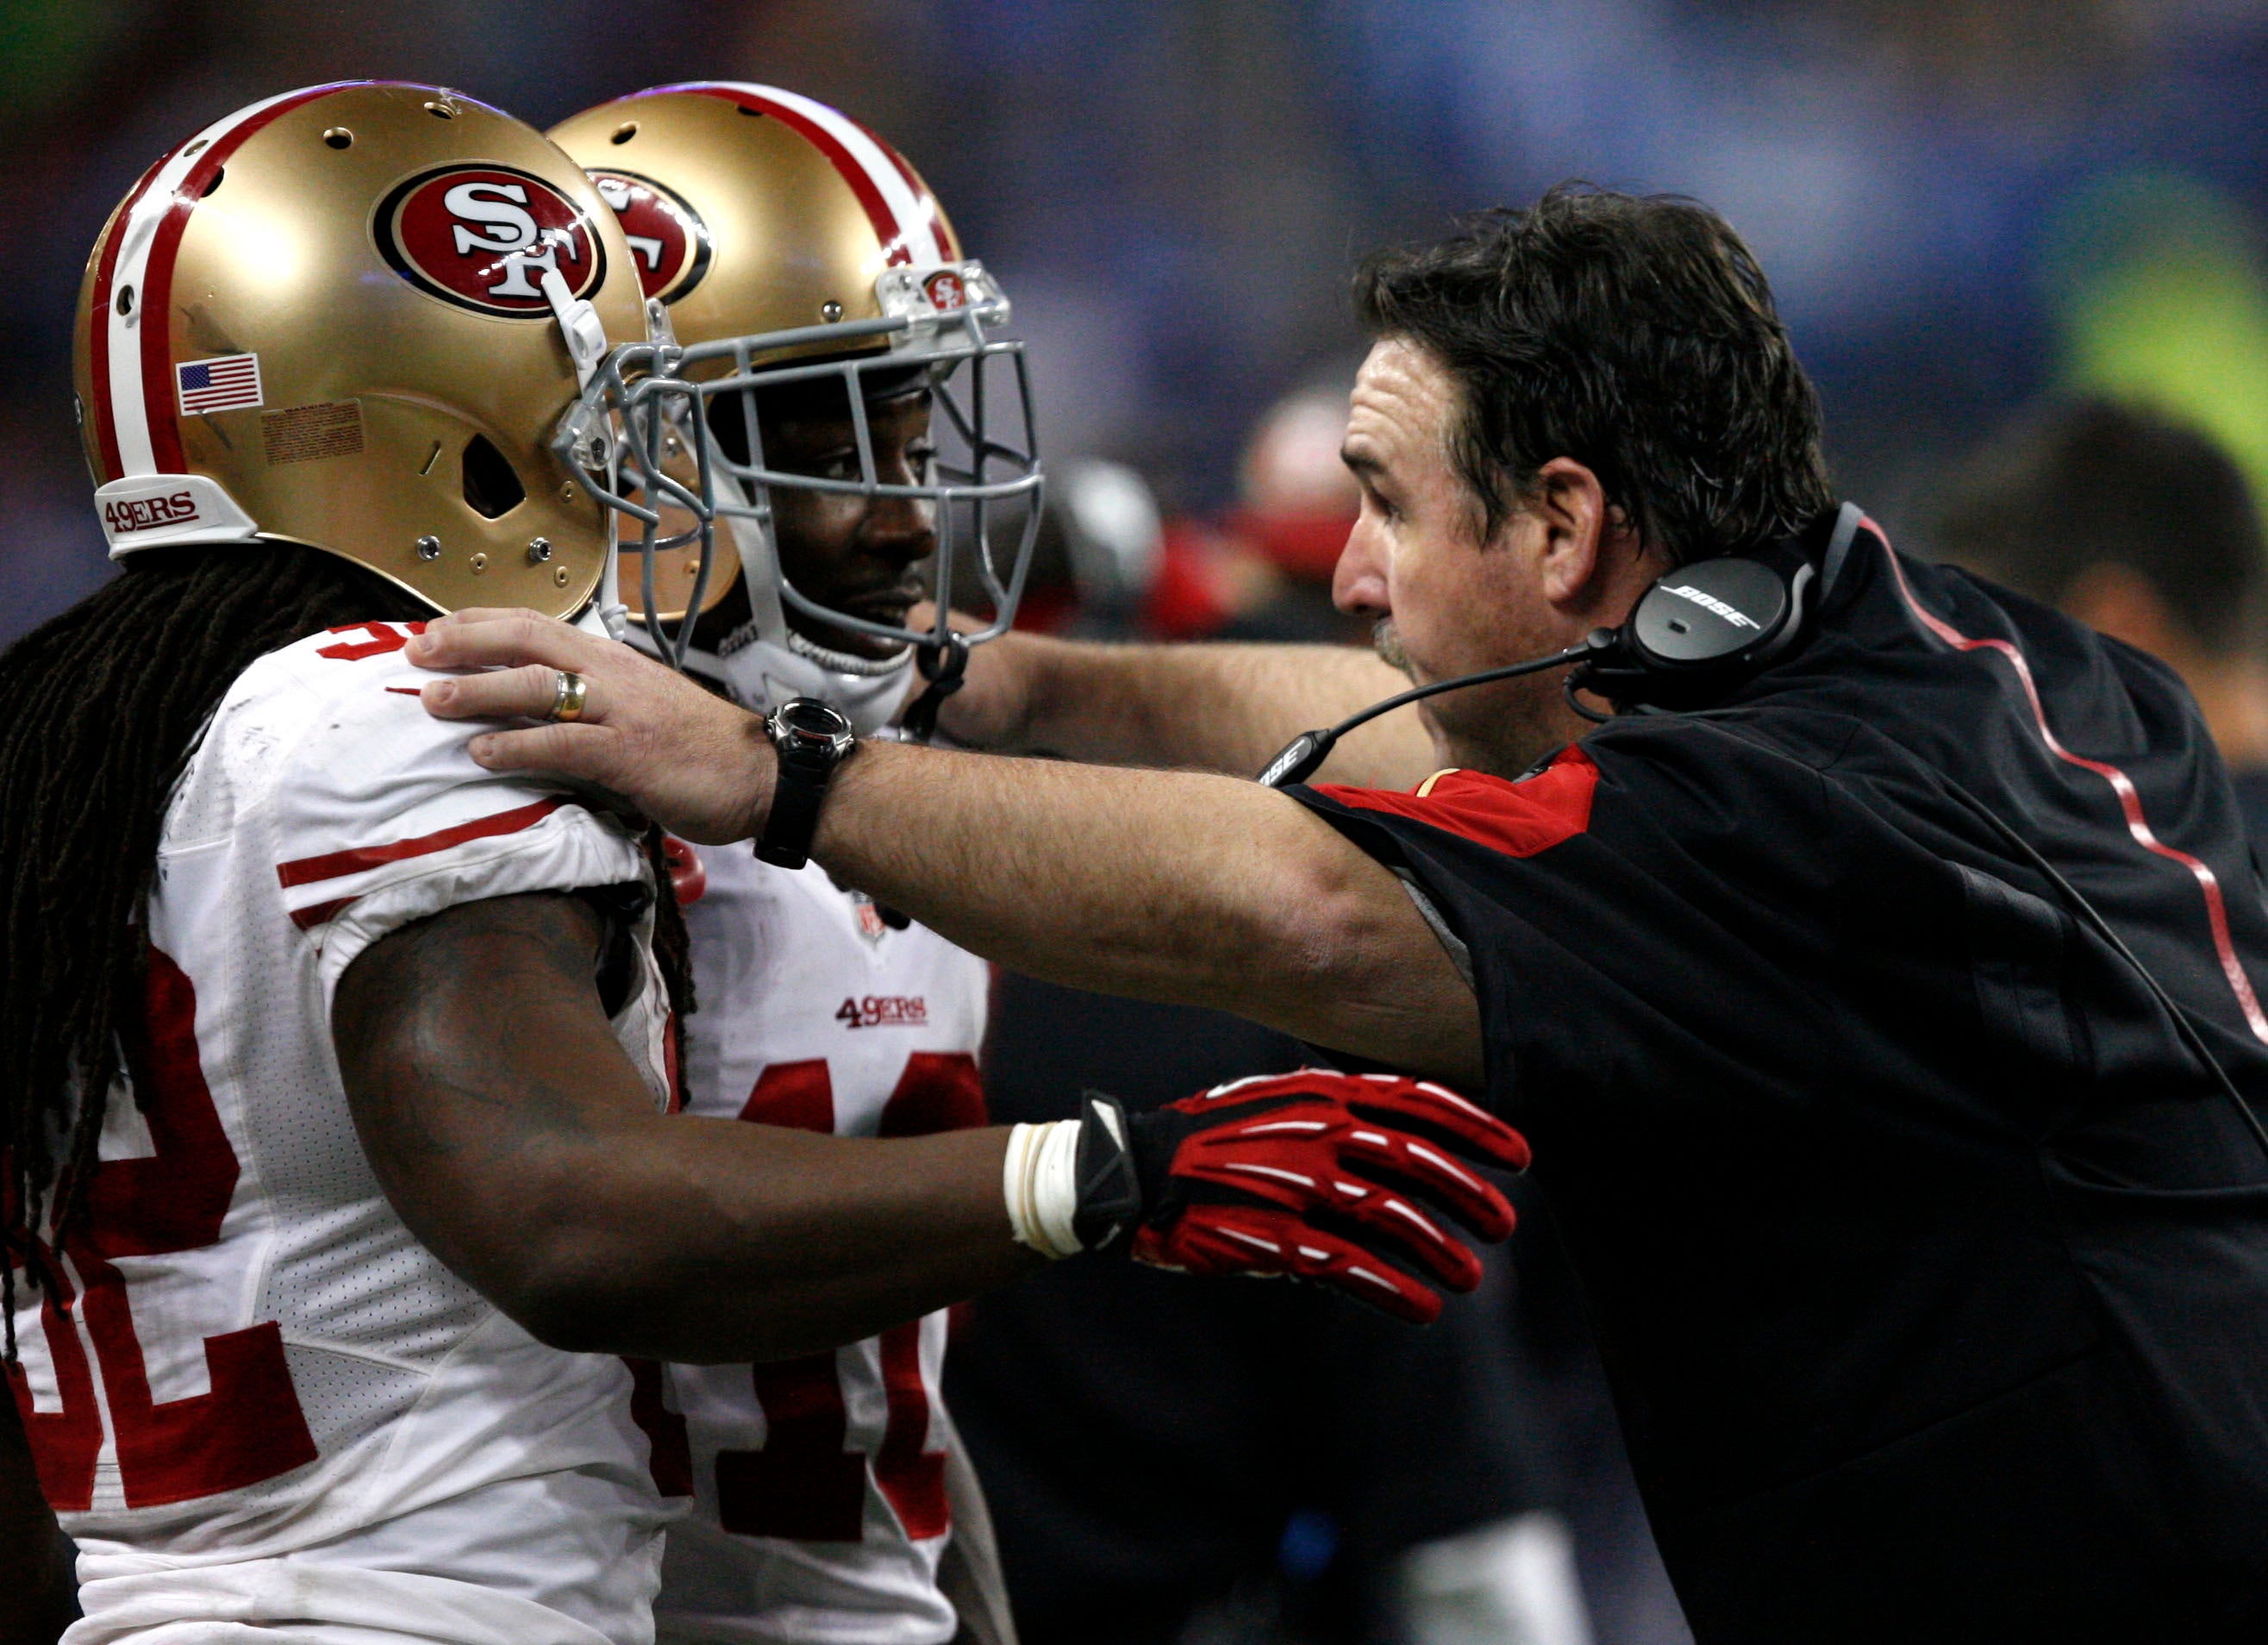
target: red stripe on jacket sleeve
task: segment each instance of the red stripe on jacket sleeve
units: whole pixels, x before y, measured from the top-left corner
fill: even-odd
[[[352,874],[393,862],[443,851],[470,840],[509,834],[532,827],[570,800],[563,794],[453,826],[428,835],[376,846],[353,849],[282,863],[277,869],[280,883],[286,889]]]
[[[1457,769],[1440,773],[1410,793],[1319,784],[1314,791],[1351,808],[1411,818],[1509,856],[1525,858],[1537,854],[1587,830],[1599,769],[1580,748],[1570,747],[1538,775],[1516,782],[1476,771]]]

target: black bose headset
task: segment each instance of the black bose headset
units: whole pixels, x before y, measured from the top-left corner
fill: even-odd
[[[1608,719],[1578,701],[1577,691],[1589,691],[1624,709],[1639,705],[1691,711],[1718,699],[1789,649],[1799,638],[1818,599],[1834,586],[1865,515],[1857,505],[1846,502],[1804,534],[1740,554],[1699,560],[1665,573],[1646,589],[1621,626],[1597,630],[1578,645],[1548,655],[1424,685],[1380,702],[1329,728],[1302,733],[1271,759],[1256,780],[1273,789],[1304,781],[1321,767],[1341,736],[1381,714],[1434,695],[1565,666],[1572,669],[1565,686],[1570,707],[1594,722]],[[2207,1046],[2186,1007],[2178,1005],[2090,902],[2018,831],[1953,778],[1936,772],[1948,794],[1979,818],[2055,888],[2075,915],[2134,971],[2166,1014],[2176,1035],[2234,1106],[2268,1158],[2268,1130]],[[1829,535],[1816,569],[1807,550],[1821,529]]]

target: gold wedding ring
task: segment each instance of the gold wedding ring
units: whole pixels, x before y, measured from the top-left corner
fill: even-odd
[[[581,675],[571,671],[558,669],[554,703],[546,719],[554,723],[571,723],[580,719],[584,712],[587,691],[586,682]]]

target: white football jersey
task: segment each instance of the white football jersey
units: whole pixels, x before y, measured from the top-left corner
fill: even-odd
[[[17,1394],[47,1495],[80,1547],[82,1619],[70,1644],[205,1645],[256,1641],[618,1645],[649,1640],[666,1506],[630,1412],[630,1374],[619,1360],[543,1347],[439,1263],[393,1212],[357,1144],[330,1037],[332,991],[354,955],[395,928],[466,900],[649,881],[643,852],[626,827],[556,788],[485,773],[463,751],[470,730],[430,719],[416,697],[424,675],[400,658],[409,625],[369,623],[312,637],[258,661],[232,685],[187,768],[165,819],[152,898],[144,1089],[113,1092],[91,1193],[92,1223],[55,1253],[68,1307],[40,1302],[18,1278]],[[644,932],[642,968],[613,1026],[663,1108],[667,1007]]]
[[[956,1632],[954,1609],[937,1588],[937,1566],[949,1535],[940,1385],[947,1318],[940,1312],[833,1352],[780,1364],[667,1368],[670,1434],[656,1448],[683,1459],[696,1508],[670,1531],[656,1623],[669,1641],[825,1641],[828,1645],[940,1645]],[[895,925],[868,899],[837,888],[816,863],[794,872],[757,863],[747,845],[693,849],[697,869],[685,890],[699,1007],[688,1033],[685,1100],[688,1112],[856,1136],[909,1136],[983,1123],[976,1056],[983,1031],[990,973],[985,963],[919,926]]]

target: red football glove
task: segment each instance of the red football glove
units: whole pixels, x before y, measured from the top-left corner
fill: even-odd
[[[1109,1246],[1131,1225],[1130,1255],[1153,1265],[1201,1273],[1284,1274],[1331,1284],[1397,1317],[1424,1324],[1439,1316],[1440,1296],[1387,1259],[1403,1261],[1438,1285],[1463,1293],[1477,1285],[1482,1269],[1472,1252],[1436,1221],[1423,1202],[1439,1205],[1484,1241],[1499,1242],[1512,1232],[1515,1214],[1501,1193],[1465,1162],[1520,1171],[1529,1164],[1529,1148],[1519,1132],[1442,1087],[1397,1076],[1311,1070],[1246,1080],[1129,1118],[1113,1099],[1092,1096],[1079,1151],[1079,1234],[1085,1247]]]

